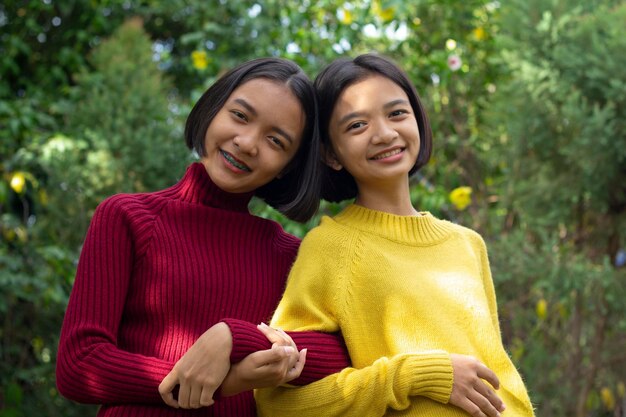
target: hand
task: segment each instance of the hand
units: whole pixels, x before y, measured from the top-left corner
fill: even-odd
[[[198,408],[214,404],[213,395],[222,382],[230,369],[230,354],[232,350],[232,335],[228,326],[224,323],[218,323],[205,332],[180,359],[159,386],[159,392],[166,404],[175,408]],[[173,391],[176,385],[180,385],[177,402],[174,398]]]
[[[276,328],[276,329],[269,327],[264,322],[257,326],[257,327],[267,338],[272,344],[285,347],[290,347],[294,348],[292,354],[288,356],[289,361],[289,365],[288,370],[294,367],[299,358],[297,347],[295,343],[291,337],[285,332],[281,329]]]
[[[290,336],[280,329],[272,329],[263,323],[257,327],[273,344],[271,349],[256,352],[247,356],[239,363],[231,366],[231,370],[225,379],[221,387],[221,393],[225,396],[235,395],[240,392],[257,388],[277,386],[288,382],[300,376],[305,363],[306,355],[306,349],[298,353],[297,348]]]
[[[474,417],[499,417],[499,412],[505,411],[505,406],[503,402],[485,382],[486,380],[494,389],[499,389],[499,381],[494,372],[475,358],[470,356],[454,354],[450,354],[451,358],[454,378],[452,391],[449,403],[458,407],[464,410]]]
[[[274,387],[288,382],[300,376],[305,362],[307,349],[303,349],[298,355],[298,360],[294,367],[289,368],[287,358],[292,355],[293,348],[274,345],[271,349],[256,352],[247,356],[240,362],[231,366],[230,370],[221,386],[221,394],[224,396],[229,396],[257,388],[270,387]]]

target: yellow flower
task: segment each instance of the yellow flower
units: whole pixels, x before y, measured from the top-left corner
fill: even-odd
[[[14,173],[11,179],[10,184],[11,187],[16,193],[21,194],[24,190],[26,183],[25,178],[26,180],[24,173],[19,171]]]
[[[192,63],[194,67],[195,68],[199,70],[203,70],[207,68],[208,64],[208,57],[206,52],[204,51],[193,51],[191,55]]]
[[[454,50],[457,46],[457,42],[453,39],[447,39],[446,44],[446,49],[450,50],[450,51]]]
[[[49,197],[45,189],[40,189],[38,193],[40,202],[44,207],[48,205],[49,201]]]
[[[2,231],[3,234],[5,239],[9,242],[11,242],[15,239],[16,235],[15,231],[12,229],[7,229]]]
[[[353,16],[351,11],[350,10],[346,8],[342,8],[340,12],[341,18],[340,17],[341,22],[345,25],[349,25],[354,21]]]
[[[617,385],[617,391],[619,398],[624,398],[626,395],[626,386],[623,381],[622,383],[621,380]]]
[[[453,205],[459,210],[464,210],[471,202],[471,195],[472,191],[471,187],[465,186],[461,186],[463,187],[458,187],[451,191],[449,195],[449,198]]]
[[[25,243],[28,239],[28,237],[27,232],[25,228],[21,226],[20,226],[16,228],[15,229],[15,234],[17,237],[19,242],[21,243]]]
[[[613,393],[611,389],[607,387],[603,387],[600,392],[601,398],[604,405],[608,410],[613,410],[615,406],[615,399]]]
[[[485,40],[487,35],[485,29],[482,27],[478,27],[474,29],[472,33],[475,39],[479,41]]]
[[[395,7],[391,7],[383,8],[380,0],[373,0],[372,6],[373,12],[385,22],[391,21],[395,14]]]
[[[546,300],[542,298],[537,302],[536,307],[536,313],[538,317],[540,320],[544,320],[547,316],[547,310],[548,304]]]

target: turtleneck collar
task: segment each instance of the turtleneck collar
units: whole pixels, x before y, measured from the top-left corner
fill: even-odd
[[[439,243],[450,236],[454,228],[454,224],[435,218],[430,212],[421,212],[419,216],[401,216],[379,211],[372,210],[352,203],[340,213],[334,217],[338,223],[391,240],[410,245],[425,246]]]
[[[189,203],[199,204],[216,208],[240,212],[248,212],[248,205],[251,199],[254,195],[254,191],[246,193],[230,193],[223,190],[214,183],[209,176],[203,164],[196,162],[188,167],[186,172],[182,179],[169,190],[173,193],[173,197]]]

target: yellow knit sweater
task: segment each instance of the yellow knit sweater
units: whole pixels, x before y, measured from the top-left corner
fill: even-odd
[[[397,216],[352,205],[334,218],[325,217],[304,239],[289,278],[286,290],[272,321],[272,326],[293,330],[342,331],[354,366],[306,386],[263,389],[255,392],[260,416],[324,417],[329,416],[377,416],[390,415],[439,417],[468,416],[464,411],[447,403],[451,393],[453,377],[449,353],[473,355],[497,374],[502,387],[497,392],[507,407],[502,417],[533,416],[532,407],[520,376],[503,348],[497,316],[495,295],[484,242],[477,233],[446,221],[438,220],[428,213],[413,217]]]

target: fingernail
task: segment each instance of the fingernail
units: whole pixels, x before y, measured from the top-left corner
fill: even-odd
[[[291,346],[284,346],[283,348],[285,352],[289,354],[293,353],[295,349]]]
[[[263,328],[269,327],[263,322],[262,322],[258,325],[261,327],[265,327]]]

